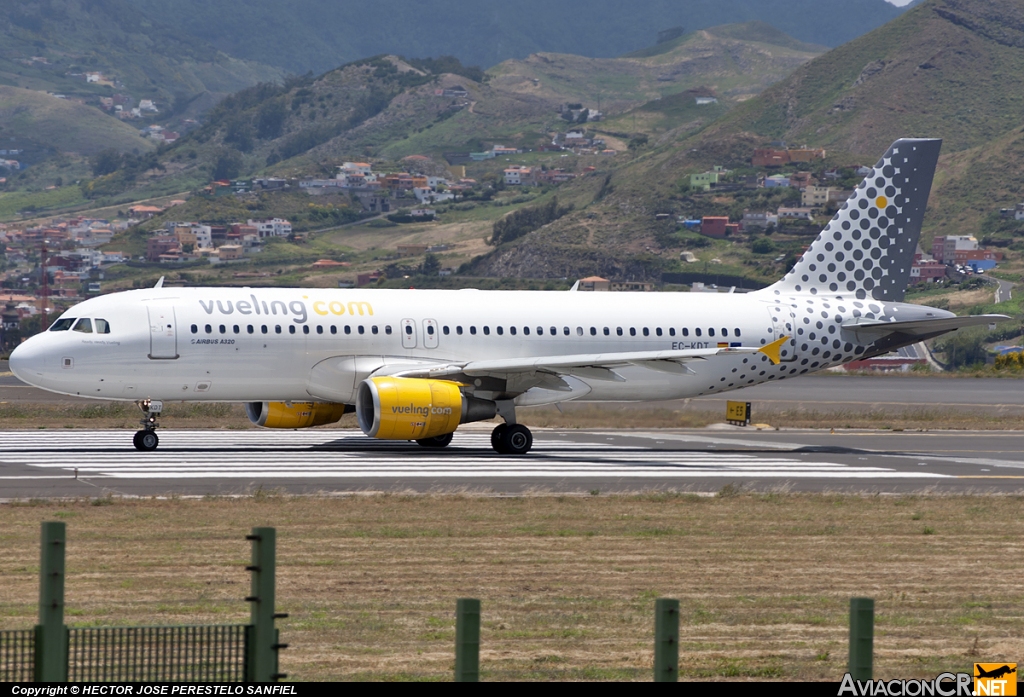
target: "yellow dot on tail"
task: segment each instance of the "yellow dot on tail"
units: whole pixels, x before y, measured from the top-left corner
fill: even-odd
[[[887,206],[888,202],[887,198],[884,196],[879,196],[876,200],[876,204],[878,208],[883,209]]]

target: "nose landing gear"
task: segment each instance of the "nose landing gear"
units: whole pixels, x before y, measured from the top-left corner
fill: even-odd
[[[157,421],[162,411],[162,401],[146,399],[137,401],[136,405],[143,411],[144,417],[139,423],[144,427],[133,436],[133,444],[136,449],[142,451],[153,451],[157,449],[159,443],[159,439],[155,431],[159,425]]]

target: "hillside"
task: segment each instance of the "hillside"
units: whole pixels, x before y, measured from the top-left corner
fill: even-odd
[[[119,0],[39,0],[35,2],[0,0],[0,84],[62,93],[93,101],[120,91],[134,98],[155,100],[165,118],[172,113],[195,115],[195,111],[208,108],[220,97],[261,81],[280,80],[284,70],[255,61],[233,58],[195,36],[141,16],[135,3]],[[99,72],[110,84],[86,82],[85,72]]]
[[[663,96],[702,87],[718,95],[738,100],[749,98],[786,76],[799,66],[826,51],[825,47],[803,44],[760,21],[743,24],[731,24],[688,33],[673,40],[617,58],[591,58],[575,55],[538,53],[521,60],[506,61],[489,70],[492,86],[503,91],[529,95],[555,102],[563,100],[585,101],[595,107],[600,99],[602,109],[614,112]]]
[[[568,0],[425,0],[414,5],[394,0],[372,3],[347,3],[341,12],[333,0],[247,0],[244,12],[234,0],[135,0],[134,4],[149,18],[204,40],[237,57],[281,66],[295,73],[318,72],[370,55],[436,56],[454,54],[465,63],[487,67],[535,53],[556,53],[595,57],[614,57],[649,46],[661,31],[682,25],[691,31],[733,22],[763,21],[801,41],[826,46],[840,45],[898,16],[903,11],[882,0],[690,0],[684,3],[671,0],[636,0],[627,4],[611,0],[593,0],[584,4]]]
[[[1009,255],[1002,267],[1016,273],[1024,226],[999,218],[998,210],[1024,201],[1024,98],[1019,89],[1019,76],[1024,74],[1024,6],[1015,0],[927,0],[886,25],[802,65],[789,76],[695,133],[668,131],[637,157],[609,169],[603,194],[586,207],[479,260],[473,270],[482,273],[525,275],[570,266],[580,274],[631,268],[652,277],[664,270],[679,270],[678,253],[686,249],[697,252],[699,259],[720,258],[722,265],[710,269],[762,279],[782,271],[741,245],[708,241],[654,220],[658,212],[674,216],[729,215],[736,221],[744,209],[761,210],[777,205],[745,193],[696,196],[685,187],[688,175],[718,164],[749,174],[752,150],[776,139],[828,149],[828,160],[815,168],[873,162],[895,138],[911,135],[943,137],[944,146],[922,237],[926,250],[934,234],[975,234],[987,244],[1004,248]],[[659,108],[657,101],[634,112],[642,125],[645,110]],[[780,251],[800,250],[795,240],[782,244]],[[645,122],[668,121],[663,113]],[[629,124],[629,115],[617,121]]]
[[[0,85],[0,139],[9,147],[26,150],[37,156],[55,152],[90,156],[103,149],[112,148],[122,152],[143,151],[152,149],[152,143],[139,136],[136,129],[105,114],[97,109],[65,99],[60,99],[38,91]]]
[[[752,132],[770,140],[811,143],[858,157],[874,157],[899,136],[922,135],[943,137],[945,154],[981,145],[1020,125],[1024,101],[1018,82],[1024,71],[1024,6],[1016,0],[927,0],[888,24],[819,57],[729,115],[707,133],[712,137],[727,133]]]

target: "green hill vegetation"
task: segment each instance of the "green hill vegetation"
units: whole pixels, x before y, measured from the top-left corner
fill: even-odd
[[[13,140],[21,147],[33,146],[52,151],[90,156],[103,149],[110,148],[123,152],[152,150],[152,143],[141,137],[136,129],[105,114],[97,109],[37,91],[0,85],[0,140],[9,143]]]

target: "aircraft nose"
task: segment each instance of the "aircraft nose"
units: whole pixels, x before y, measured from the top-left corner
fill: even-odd
[[[29,384],[36,384],[43,371],[43,353],[38,343],[30,339],[15,348],[9,359],[9,367],[12,373],[20,380]]]

